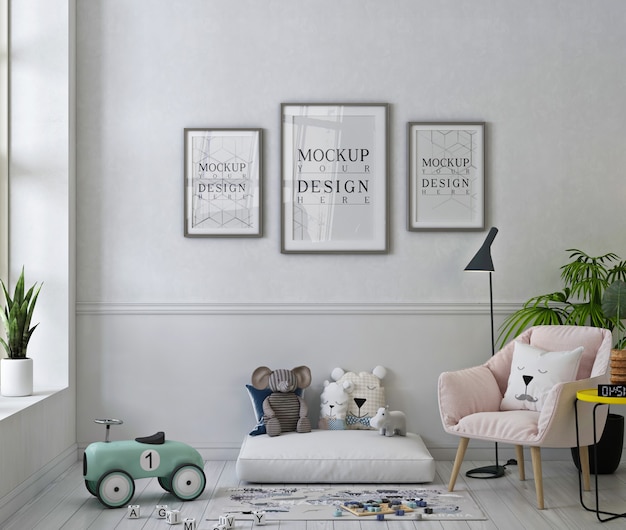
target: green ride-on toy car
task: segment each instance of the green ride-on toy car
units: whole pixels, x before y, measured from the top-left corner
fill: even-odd
[[[112,419],[98,419],[94,422],[107,425],[105,441],[92,443],[85,450],[83,465],[83,474],[87,490],[109,508],[117,508],[128,504],[134,495],[135,489],[134,479],[156,477],[162,488],[182,501],[193,500],[203,493],[206,483],[206,478],[203,469],[204,462],[197,450],[181,442],[166,440],[163,431],[150,436],[122,441],[109,441],[109,430],[111,425],[120,425],[123,421]]]

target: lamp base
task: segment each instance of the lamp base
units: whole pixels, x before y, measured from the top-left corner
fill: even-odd
[[[486,479],[497,478],[504,476],[505,472],[505,467],[498,465],[491,465],[473,469],[466,472],[466,476],[470,478]]]

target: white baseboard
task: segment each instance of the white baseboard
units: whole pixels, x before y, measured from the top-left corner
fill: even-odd
[[[475,461],[495,461],[495,445],[484,447],[468,447],[463,461],[477,460]],[[455,461],[457,447],[428,447],[429,451],[435,460],[448,461]],[[569,449],[542,448],[541,454],[543,460],[571,460],[571,453]],[[516,459],[515,449],[511,446],[498,445],[498,456],[499,464],[503,465],[510,459]],[[525,448],[525,459],[530,460],[530,452]]]
[[[40,469],[7,495],[0,499],[0,527],[10,517],[21,508],[31,502],[42,491],[65,471],[77,462],[78,457],[77,450],[77,445],[73,444],[46,465]]]
[[[226,442],[222,443],[190,443],[190,445],[198,451],[204,460],[227,461],[231,460],[233,461],[237,459],[241,445],[240,443],[231,443]],[[80,444],[78,447],[79,458],[81,461],[87,444]]]
[[[234,445],[214,446],[195,446],[195,447],[205,460],[229,460],[236,461],[241,447],[239,443]]]
[[[240,450],[240,443],[203,443],[189,444],[198,451],[205,460],[228,461],[236,461]],[[489,461],[494,459],[495,455],[495,446],[471,447],[471,444],[465,455],[465,460]],[[447,447],[428,447],[429,451],[435,460],[450,461],[454,461],[456,454],[457,446],[451,446]],[[541,457],[545,460],[567,460],[571,459],[570,449],[563,449],[543,448]],[[500,463],[506,462],[509,459],[516,458],[513,446],[504,446],[500,445],[498,451]],[[81,459],[87,445],[81,445],[79,448],[79,458]],[[530,460],[529,452],[526,457]]]
[[[236,460],[240,450],[240,444],[214,444],[204,445],[196,444],[194,446],[206,460]],[[495,446],[468,448],[465,456],[465,460],[490,461],[495,459]],[[455,461],[457,447],[428,447],[429,451],[435,460],[450,461]],[[558,461],[567,460],[571,460],[571,454],[570,449],[543,448],[541,452],[543,460],[554,460]],[[511,446],[504,446],[500,445],[498,449],[498,454],[501,465],[508,460],[516,458],[515,449]],[[525,449],[525,458],[530,461],[530,453],[528,449]]]

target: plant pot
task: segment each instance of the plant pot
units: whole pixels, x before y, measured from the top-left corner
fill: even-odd
[[[626,350],[612,349],[611,352],[610,362],[611,384],[626,384]]]
[[[619,466],[621,458],[624,438],[624,417],[620,415],[609,413],[607,419],[604,430],[600,439],[597,444],[598,466],[597,474],[610,474],[615,472]],[[589,453],[590,471],[593,475],[596,473],[595,469],[593,452],[594,448],[593,445],[588,448]],[[580,471],[580,463],[577,448],[571,449],[573,459],[576,466]]]
[[[30,358],[22,358],[18,359],[8,358],[2,358],[0,364],[0,394],[7,397],[30,396],[33,391],[33,360]]]

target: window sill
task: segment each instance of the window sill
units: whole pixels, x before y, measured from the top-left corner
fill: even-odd
[[[40,402],[64,389],[65,388],[55,388],[57,389],[36,390],[31,396],[17,397],[8,397],[0,396],[0,422],[9,417],[35,404]]]

